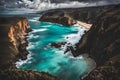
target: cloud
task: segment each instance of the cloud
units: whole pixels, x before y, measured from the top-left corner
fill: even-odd
[[[21,8],[25,7],[23,8],[33,9],[37,10],[42,11],[50,9],[61,8],[72,8],[70,7],[74,8],[78,7],[93,6],[105,5],[114,4],[120,4],[120,0],[113,0],[115,1],[111,0],[16,0],[18,1],[14,0],[0,0],[0,6],[10,8],[19,8],[23,7]]]
[[[83,0],[32,0],[33,1],[27,0],[22,0],[23,4],[24,4],[27,6],[25,7],[32,8],[39,10],[56,9],[54,8],[67,8],[72,7],[76,8],[77,7],[92,6],[107,5],[112,4],[116,4],[120,3],[120,0],[113,0],[115,1],[111,0],[97,0],[99,1],[93,0],[84,0],[82,1],[84,2],[79,2]]]

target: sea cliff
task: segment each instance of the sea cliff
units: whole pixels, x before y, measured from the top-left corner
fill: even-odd
[[[93,7],[86,8],[72,9],[65,9],[55,10],[49,11],[42,16],[39,20],[39,21],[43,21],[57,23],[65,25],[73,25],[68,23],[71,21],[74,25],[74,23],[76,20],[85,22],[86,23],[92,24],[92,26],[88,32],[87,32],[83,35],[81,40],[76,45],[76,50],[75,50],[72,48],[68,49],[69,51],[70,49],[74,57],[81,55],[82,54],[89,54],[89,58],[90,57],[96,61],[97,66],[88,76],[84,77],[84,79],[82,80],[119,80],[120,78],[119,76],[120,72],[120,56],[119,52],[120,46],[120,21],[120,14],[119,16],[120,10],[120,5],[113,5],[109,6]],[[64,18],[66,19],[62,20],[60,20]]]
[[[69,49],[75,57],[80,55],[83,54],[87,54],[93,59],[94,59],[97,65],[95,69],[82,79],[85,80],[119,80],[120,78],[119,76],[120,72],[120,56],[119,52],[120,46],[120,21],[120,14],[119,16],[120,10],[120,5],[115,5],[111,6],[106,6],[96,7],[84,8],[72,9],[74,10],[68,9],[54,10],[45,12],[43,16],[38,20],[40,21],[44,21],[62,24],[64,25],[68,25],[68,26],[73,24],[76,23],[76,20],[91,24],[92,24],[92,26],[88,32],[87,32],[83,35],[81,40],[76,45],[76,50],[75,50],[71,48]],[[26,39],[26,37],[31,30],[29,26],[28,21],[26,18],[22,17],[10,17],[4,18],[6,17],[1,17],[0,20],[0,47],[1,51],[0,52],[0,80],[49,80],[57,80],[57,78],[50,75],[51,74],[46,73],[28,70],[20,70],[16,68],[15,63],[18,59],[26,59],[26,55],[30,53],[26,50],[28,43]],[[60,44],[53,44],[58,47],[62,45]]]
[[[97,65],[97,67],[83,80],[119,80],[120,78],[119,74],[120,74],[120,42],[120,21],[120,5],[119,5],[105,11],[96,17],[95,22],[94,22],[92,27],[82,38],[78,44],[78,51],[77,55],[81,54],[82,53],[88,53],[90,57],[94,59],[96,61]]]
[[[1,48],[0,53],[0,80],[22,80],[20,79],[25,80],[57,80],[57,78],[52,76],[47,73],[42,72],[38,72],[29,70],[20,70],[16,68],[15,62],[20,59],[26,59],[26,58],[29,53],[26,49],[26,48],[28,44],[27,40],[26,39],[27,34],[28,36],[28,32],[32,31],[30,27],[27,19],[23,17],[0,17],[0,50]]]
[[[100,6],[96,7],[98,6],[90,7],[76,8],[59,9],[49,10],[45,12],[41,13],[43,14],[42,17],[40,17],[39,21],[43,21],[47,22],[58,23],[63,25],[68,26],[72,25],[76,23],[76,21],[81,21],[89,24],[93,24],[93,23],[98,15],[99,15],[105,11],[109,9],[114,7],[114,5],[111,5],[107,6]]]

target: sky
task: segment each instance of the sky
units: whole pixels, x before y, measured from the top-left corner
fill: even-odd
[[[46,4],[44,3],[49,3],[45,5],[47,5],[51,3],[53,4],[57,3],[55,4],[68,4],[69,6],[70,2],[71,2],[75,3],[76,1],[76,4],[81,2],[85,2],[89,3],[90,2],[96,2],[97,3],[102,2],[99,4],[103,5],[101,4],[116,4],[120,3],[120,0],[0,0],[0,7],[2,8],[7,7],[11,8],[22,7],[35,8],[39,8],[40,4],[42,3]]]
[[[120,0],[0,0],[0,9],[3,9],[6,11],[6,10],[10,10],[9,12],[9,14],[11,10],[11,13],[26,13],[39,11],[43,11],[51,9],[64,8],[75,8],[82,7],[97,6],[105,5],[114,4],[120,4]],[[4,13],[2,10],[0,10],[1,13]],[[6,13],[8,12],[4,12]]]

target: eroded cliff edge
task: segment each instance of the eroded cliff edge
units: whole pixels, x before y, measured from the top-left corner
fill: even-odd
[[[69,22],[74,24],[74,20],[77,20],[92,24],[92,28],[87,32],[86,33],[79,42],[80,43],[76,44],[76,50],[71,49],[71,51],[73,54],[73,56],[77,56],[81,54],[87,53],[93,59],[94,59],[97,65],[97,67],[87,76],[82,80],[120,80],[120,75],[119,77],[120,71],[120,33],[120,5],[112,5],[110,6],[92,7],[88,8],[70,9],[57,10],[49,11],[42,16],[39,20],[40,21],[45,21],[50,22],[57,23],[69,26],[73,24],[69,24]]]
[[[27,19],[23,17],[0,17],[0,50],[1,48],[0,53],[0,80],[57,80],[57,78],[52,76],[47,73],[42,72],[38,72],[29,70],[23,70],[23,71],[16,68],[15,63],[18,59],[26,59],[26,58],[28,54],[28,50],[27,52],[26,48],[28,44],[27,39],[26,41],[26,37],[31,30]]]
[[[43,21],[47,22],[58,23],[63,25],[68,26],[72,25],[76,23],[76,21],[81,21],[86,23],[93,24],[98,15],[99,15],[105,11],[114,7],[116,5],[111,5],[107,6],[98,6],[90,7],[76,8],[59,9],[49,10],[45,12],[44,11],[42,17],[40,17],[39,21]]]
[[[84,35],[80,41],[77,46],[78,50],[76,53],[76,55],[78,55],[84,53],[88,53],[92,59],[93,58],[96,61],[97,65],[97,67],[83,80],[120,80],[120,75],[119,77],[120,71],[120,5],[118,5],[103,12],[99,15],[96,18],[91,29]]]

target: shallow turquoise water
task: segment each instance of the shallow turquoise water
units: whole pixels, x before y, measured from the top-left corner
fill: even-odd
[[[93,67],[93,66],[89,60],[88,60],[82,56],[79,56],[75,58],[72,56],[70,52],[64,54],[64,50],[66,46],[60,49],[51,48],[49,45],[50,43],[55,42],[60,42],[67,41],[71,43],[74,47],[74,45],[79,37],[78,36],[82,35],[84,33],[85,29],[78,27],[68,27],[57,24],[49,23],[45,22],[41,22],[30,20],[29,22],[31,27],[33,30],[34,31],[30,32],[28,37],[29,45],[27,48],[30,53],[27,60],[17,62],[17,65],[19,68],[24,70],[29,69],[37,71],[42,71],[47,72],[55,76],[56,76],[62,80],[79,80],[80,78],[80,76],[82,76],[89,72]],[[65,38],[68,36],[70,38]],[[81,33],[80,31],[81,29]]]

